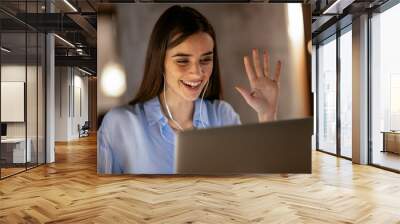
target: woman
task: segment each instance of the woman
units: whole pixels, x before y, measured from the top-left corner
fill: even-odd
[[[174,173],[174,148],[175,132],[183,130],[240,124],[240,118],[230,105],[220,99],[222,94],[216,41],[214,30],[206,18],[197,11],[189,7],[172,6],[163,13],[156,23],[150,38],[145,64],[144,77],[139,90],[136,96],[130,105],[116,108],[107,113],[99,130],[98,153],[98,172],[115,174],[124,173],[167,174]],[[244,56],[244,65],[252,91],[239,87],[235,87],[246,101],[257,113],[260,122],[270,121],[276,119],[279,88],[279,82],[281,63],[277,63],[275,75],[271,77],[268,65],[268,54],[264,51],[262,64],[258,50],[252,49],[253,66],[248,56]]]

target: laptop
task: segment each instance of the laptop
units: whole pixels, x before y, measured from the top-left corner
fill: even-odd
[[[201,174],[205,175],[224,174],[238,174],[249,173],[253,174],[266,173],[311,173],[311,145],[313,129],[313,117],[308,118],[274,121],[270,122],[221,127],[205,129],[199,129],[181,132],[177,134],[175,153],[175,170],[176,174]]]

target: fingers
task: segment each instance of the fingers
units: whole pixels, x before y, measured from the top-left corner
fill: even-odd
[[[237,91],[241,94],[247,103],[250,104],[251,100],[252,100],[252,96],[251,92],[250,92],[247,90],[241,87],[237,86],[235,87]]]
[[[246,56],[244,58],[244,62],[245,70],[250,82],[250,85],[253,86],[254,81],[256,78],[256,76],[250,63],[249,58],[250,57]]]
[[[264,74],[262,68],[261,70],[261,65],[259,53],[258,49],[253,49],[252,52],[254,66],[257,78],[262,77],[267,74]]]
[[[274,80],[279,83],[280,79],[281,70],[282,64],[283,63],[279,60],[277,63],[276,68],[275,66],[275,71]]]
[[[269,53],[265,50],[264,49],[263,59],[264,71],[264,75],[267,77],[269,77]]]
[[[259,52],[258,49],[253,49],[252,52],[253,65],[252,65],[248,56],[244,56],[244,62],[246,73],[249,79],[250,83],[252,87],[253,88],[255,80],[258,78],[262,77],[266,77],[277,82],[279,82],[280,78],[282,63],[280,60],[277,62],[274,75],[270,74],[270,68],[269,63],[270,57],[268,51],[264,50],[263,57],[263,69],[262,69]]]

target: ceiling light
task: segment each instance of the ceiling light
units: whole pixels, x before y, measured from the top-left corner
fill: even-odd
[[[344,9],[346,8],[356,0],[337,0],[332,4],[328,7],[328,8],[324,10],[322,14],[326,15],[327,14],[342,14]]]
[[[126,75],[124,70],[120,64],[115,64],[111,63],[106,65],[105,66],[101,74],[101,88],[103,92],[106,96],[113,97],[120,97],[126,90]]]
[[[1,51],[3,51],[7,53],[10,53],[12,51],[4,47],[1,47]]]
[[[69,0],[64,0],[64,4],[65,2],[74,12],[78,12],[78,10],[69,2],[67,1]]]
[[[56,34],[53,35],[68,45],[73,48],[75,48],[75,45],[74,45],[65,39],[60,36]]]

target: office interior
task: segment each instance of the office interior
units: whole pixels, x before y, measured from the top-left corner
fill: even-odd
[[[190,188],[184,179],[157,177],[136,181],[134,177],[99,177],[95,174],[96,166],[96,132],[98,128],[97,99],[98,94],[97,71],[97,8],[105,3],[149,4],[154,1],[114,0],[1,0],[0,5],[0,43],[1,49],[0,64],[1,98],[0,193],[0,220],[18,220],[28,216],[40,223],[53,220],[64,221],[48,215],[45,219],[45,212],[22,211],[13,213],[10,198],[23,188],[28,188],[31,183],[39,186],[31,189],[38,195],[45,194],[41,189],[40,181],[52,183],[54,176],[65,189],[70,184],[74,188],[61,193],[55,191],[45,199],[56,201],[58,207],[63,207],[63,200],[74,203],[73,199],[87,201],[86,208],[90,209],[90,201],[101,203],[97,200],[78,196],[76,192],[112,191],[129,186],[142,198],[150,198],[147,202],[162,203],[149,193],[163,194],[169,191],[161,185],[170,186],[169,181],[179,183],[179,189]],[[304,210],[288,217],[278,212],[262,213],[272,215],[277,220],[282,218],[317,221],[318,211],[323,215],[322,222],[365,222],[373,220],[382,223],[397,223],[400,219],[399,213],[394,212],[400,208],[395,196],[400,195],[400,184],[399,180],[400,166],[400,68],[397,54],[400,50],[400,31],[397,27],[400,20],[400,2],[395,0],[306,0],[288,2],[311,4],[312,12],[312,42],[308,46],[312,54],[311,90],[313,94],[314,123],[313,148],[313,172],[318,174],[314,179],[326,194],[349,196],[349,191],[355,191],[347,214],[332,206],[333,214],[310,207],[309,214]],[[114,209],[102,216],[94,211],[99,222],[110,222],[116,213],[130,221],[146,222],[163,222],[161,216],[139,217]],[[210,207],[205,213],[205,222],[223,222],[240,223],[257,220],[239,218],[228,213],[234,210],[216,212]],[[290,175],[272,176],[274,180],[296,180],[300,183],[307,183],[307,176]],[[202,189],[216,187],[212,183],[216,179],[204,177],[197,181],[195,177],[190,177],[191,183],[203,183]],[[243,185],[247,180],[254,187],[270,177],[237,177]],[[183,218],[184,207],[176,207],[183,212],[170,217],[167,222],[183,222],[192,220]],[[279,4],[287,1],[235,1],[221,0],[216,2],[244,2],[250,4],[266,3]],[[83,211],[66,209],[65,219],[79,221],[76,214]],[[291,203],[304,203],[313,196],[293,197]],[[212,198],[214,204],[228,205],[224,201],[225,194]],[[110,194],[104,197],[108,203],[122,203],[120,197],[114,198]],[[125,202],[132,211],[141,206],[135,200]],[[361,202],[369,212],[353,211]],[[294,182],[283,182],[282,187],[289,189]],[[229,177],[229,186],[235,183],[235,177]],[[211,190],[198,198],[214,194]],[[113,182],[121,181],[121,186],[113,186]],[[273,199],[278,203],[286,196]],[[259,221],[272,221],[262,216]],[[28,200],[28,193],[19,200]],[[20,188],[10,188],[16,182]],[[29,202],[35,208],[42,206]],[[140,214],[149,214],[143,208]],[[393,197],[381,196],[382,192]],[[172,203],[163,201],[167,207]],[[88,215],[86,219],[96,219]],[[146,180],[153,184],[145,185]],[[160,212],[165,218],[169,215]]]

